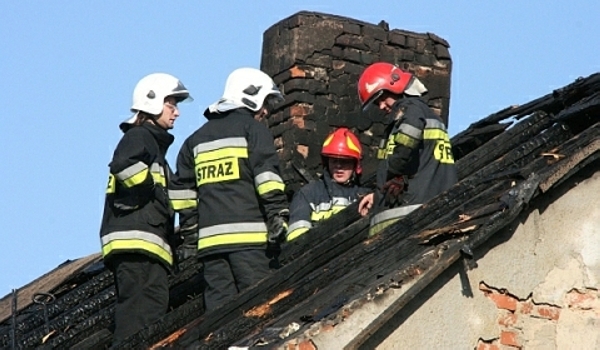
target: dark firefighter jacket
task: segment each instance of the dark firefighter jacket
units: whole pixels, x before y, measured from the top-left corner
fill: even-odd
[[[398,100],[393,107],[391,116],[394,120],[388,125],[386,133],[387,137],[383,139],[378,152],[378,158],[384,160],[379,163],[377,175],[377,185],[380,190],[386,181],[396,176],[403,176],[407,178],[408,187],[402,197],[402,203],[400,209],[389,211],[370,223],[374,225],[386,220],[404,216],[411,210],[428,201],[449,188],[457,182],[457,175],[449,137],[444,124],[439,118],[428,106],[422,98],[407,96]],[[379,190],[376,197],[376,203],[382,201]],[[407,212],[402,211],[407,208]]]
[[[358,200],[359,195],[366,194],[369,190],[359,186],[355,181],[348,185],[343,185],[333,181],[328,171],[325,170],[321,179],[314,180],[301,188],[294,196],[290,206],[290,223],[287,238],[288,242],[303,234],[314,226],[317,222],[327,219],[333,215],[338,213],[352,203]]]
[[[175,208],[180,214],[180,227],[184,230],[197,226],[199,237],[198,244],[199,258],[210,254],[257,248],[266,248],[267,236],[266,221],[288,207],[284,191],[284,184],[279,174],[279,162],[273,142],[273,137],[266,126],[255,120],[251,112],[243,107],[224,113],[211,113],[207,110],[204,114],[209,121],[190,136],[183,144],[177,159],[177,171],[174,182],[175,190],[171,194]]]
[[[110,268],[112,256],[121,253],[138,253],[145,254],[160,261],[168,268],[173,264],[172,250],[168,243],[173,231],[174,212],[169,201],[167,186],[170,170],[165,158],[166,151],[175,138],[165,130],[147,122],[140,126],[129,127],[115,149],[112,160],[109,165],[110,170],[103,218],[100,232],[104,261]]]

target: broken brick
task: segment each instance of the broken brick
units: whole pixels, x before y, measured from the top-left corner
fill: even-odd
[[[495,340],[489,342],[481,340],[480,339],[478,343],[476,349],[479,350],[500,350],[500,349]]]
[[[317,350],[317,348],[315,344],[310,340],[306,340],[299,343],[297,348],[299,349],[297,350]]]
[[[306,77],[306,72],[298,67],[299,66],[293,66],[293,67],[289,69],[291,79],[292,78],[302,78]]]
[[[566,303],[569,308],[584,310],[588,310],[596,308],[600,309],[600,305],[598,297],[598,292],[594,290],[590,290],[582,292],[578,290],[574,289],[569,292],[566,296]]]
[[[500,335],[500,343],[504,345],[511,346],[519,348],[521,348],[520,342],[518,340],[518,336],[515,332],[507,331],[502,331]]]
[[[512,313],[507,313],[504,315],[500,316],[498,320],[498,324],[505,327],[509,327],[514,326],[517,322],[518,319],[516,314]]]
[[[534,310],[534,314],[542,318],[550,320],[558,320],[560,316],[560,308],[553,306],[541,305],[537,305]]]
[[[506,294],[494,293],[490,293],[486,296],[489,298],[495,303],[497,308],[502,309],[513,311],[516,311],[518,303],[518,300],[510,295]]]

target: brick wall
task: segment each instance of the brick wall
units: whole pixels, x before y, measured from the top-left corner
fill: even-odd
[[[264,32],[261,68],[273,77],[286,96],[285,102],[265,121],[274,135],[282,166],[282,175],[290,192],[294,192],[311,178],[317,175],[321,168],[320,149],[326,135],[339,126],[347,126],[357,133],[364,149],[363,168],[367,177],[376,169],[376,149],[384,131],[384,118],[377,110],[361,113],[357,93],[357,81],[365,66],[376,61],[385,61],[397,64],[402,68],[416,74],[429,89],[426,99],[435,112],[447,123],[449,106],[451,62],[448,42],[432,33],[415,33],[397,29],[390,30],[385,22],[375,25],[348,18],[312,12],[299,12],[275,24]]]
[[[499,328],[499,333],[497,337],[492,339],[479,339],[477,350],[496,350],[530,348],[552,348],[556,344],[558,322],[563,312],[567,312],[600,324],[600,301],[598,289],[573,289],[567,292],[561,305],[554,305],[538,300],[534,301],[531,295],[523,298],[513,295],[507,290],[491,287],[481,282],[479,288],[482,293],[493,302],[498,311],[497,323]]]

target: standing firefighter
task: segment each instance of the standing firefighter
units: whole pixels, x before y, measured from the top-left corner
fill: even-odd
[[[269,259],[267,255],[267,243],[279,244],[285,237],[287,229],[288,208],[284,190],[284,184],[279,174],[279,163],[271,134],[265,125],[256,120],[267,116],[275,104],[284,98],[270,77],[262,71],[251,68],[240,68],[232,72],[227,79],[222,98],[207,108],[204,115],[209,121],[184,141],[177,160],[177,184],[180,195],[176,207],[180,214],[181,233],[189,243],[190,237],[197,237],[198,257],[203,261],[206,286],[204,294],[206,310],[211,310],[226,300],[265,277],[269,272]]]
[[[167,131],[173,128],[175,120],[179,117],[178,103],[191,98],[187,88],[176,78],[168,74],[157,73],[141,78],[134,90],[131,111],[135,113],[130,119],[119,125],[124,134],[117,146],[109,166],[110,172],[103,218],[100,232],[104,262],[114,272],[117,297],[115,312],[115,331],[112,344],[117,344],[143,327],[156,321],[167,312],[169,294],[167,275],[173,264],[173,247],[169,243],[175,241],[173,222],[174,215],[167,191],[170,169],[165,159],[166,151],[175,138]]]
[[[371,205],[375,204],[377,212],[371,219],[370,235],[375,234],[449,188],[458,181],[450,141],[445,126],[438,116],[432,111],[420,96],[427,91],[424,85],[413,75],[389,63],[379,62],[367,67],[359,78],[358,87],[359,98],[364,109],[374,105],[389,116],[389,124],[378,153],[380,163],[377,174],[377,183],[379,191],[374,195],[365,196],[359,205],[359,210],[362,215],[366,215]]]
[[[295,194],[290,206],[290,225],[287,240],[290,241],[298,237],[307,231],[320,221],[328,218],[342,210],[353,202],[357,201],[360,195],[366,193],[366,189],[360,187],[359,178],[362,170],[360,163],[362,156],[362,150],[359,140],[349,129],[343,127],[336,130],[327,137],[323,145],[321,153],[323,161],[323,174],[321,179],[312,181],[301,189]]]

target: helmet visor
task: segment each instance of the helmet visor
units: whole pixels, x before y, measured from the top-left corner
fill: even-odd
[[[194,100],[187,89],[181,82],[182,81],[178,81],[178,82],[174,89],[166,97],[170,96],[174,97],[177,101],[178,103],[187,102],[193,102]]]
[[[362,107],[363,112],[367,112],[368,111],[377,103],[379,98],[383,95],[384,91],[383,89],[381,90],[380,90],[371,96],[368,100],[363,103],[363,109]]]

